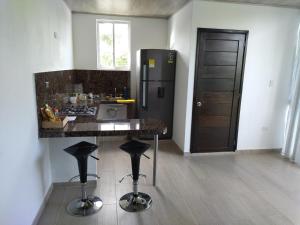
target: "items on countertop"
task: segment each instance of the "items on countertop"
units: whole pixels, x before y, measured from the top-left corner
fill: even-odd
[[[42,122],[42,127],[45,128],[49,129],[50,128],[62,128],[67,124],[68,120],[68,118],[66,117],[62,118],[56,115],[57,113],[58,115],[58,110],[56,109],[53,110],[48,104],[45,104],[44,107],[41,108]]]
[[[100,101],[100,103],[103,102],[107,101],[119,103],[135,103],[135,100],[129,98],[129,89],[126,87],[125,86],[122,94],[111,94],[107,95],[104,93],[100,93],[102,94],[98,95],[91,93],[86,94],[84,93],[73,93],[68,96],[64,96],[63,99],[63,103],[66,104],[68,103],[73,104],[89,103],[93,103],[95,101]],[[121,101],[125,100],[129,100],[130,101],[119,102],[117,102],[121,100]],[[59,98],[59,96],[55,98],[58,99],[63,97],[60,96]]]
[[[123,98],[125,99],[129,99],[129,89],[125,86],[123,89]]]
[[[40,109],[41,114],[42,118],[41,127],[46,129],[53,128],[63,128],[67,123],[69,121],[68,116],[74,116],[95,117],[98,111],[99,104],[118,104],[122,105],[131,104],[135,103],[135,99],[125,99],[122,94],[117,94],[115,98],[111,95],[107,96],[103,93],[100,95],[96,95],[92,93],[84,94],[86,93],[72,93],[70,94],[58,93],[53,97],[53,101],[46,102],[49,103],[44,105]],[[127,95],[125,92],[129,90],[124,86],[124,94]],[[49,107],[51,103],[53,107]]]
[[[122,104],[131,103],[135,103],[135,99],[117,99],[116,102]]]
[[[47,104],[44,104],[46,105],[42,108],[41,109],[41,114],[44,122],[45,121],[49,121],[54,122],[61,121],[61,119],[55,115],[55,114],[52,108]]]

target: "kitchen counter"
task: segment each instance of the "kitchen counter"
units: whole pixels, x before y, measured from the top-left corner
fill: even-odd
[[[39,133],[39,137],[42,138],[68,137],[81,137],[104,136],[132,135],[146,135],[144,134],[153,135],[157,135],[162,134],[167,132],[167,129],[165,125],[162,121],[154,119],[132,119],[122,120],[104,121],[98,120],[94,117],[78,116],[75,121],[70,122],[62,129],[46,129],[40,128]]]

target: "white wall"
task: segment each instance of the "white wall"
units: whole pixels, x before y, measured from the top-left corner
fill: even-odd
[[[73,30],[74,52],[74,63],[76,69],[97,69],[96,35],[96,19],[106,19],[130,21],[131,31],[131,93],[134,97],[136,93],[136,50],[143,48],[166,48],[168,40],[167,29],[168,31],[168,23],[166,19],[141,18],[135,17],[121,17],[97,15],[85,14],[79,14],[75,13],[73,16]]]
[[[33,73],[41,71],[64,69],[69,69],[73,67],[71,13],[64,3],[60,0],[0,0],[0,103],[1,107],[0,114],[0,138],[1,142],[0,157],[1,184],[0,189],[0,224],[11,225],[28,225],[32,223],[51,184],[51,178],[48,141],[38,139],[35,94]],[[59,38],[53,39],[53,32],[57,32]]]
[[[187,84],[186,88],[187,90],[186,103],[182,100],[178,103],[181,107],[186,109],[186,115],[184,119],[183,113],[176,123],[181,123],[185,120],[184,143],[184,151],[189,153],[190,142],[194,72],[196,49],[196,33],[197,27],[206,28],[249,30],[249,36],[244,78],[244,83],[242,97],[237,147],[239,150],[248,149],[258,149],[281,148],[282,144],[284,121],[284,115],[286,107],[288,95],[288,87],[291,74],[296,34],[299,21],[299,10],[293,9],[226,3],[198,1],[194,1],[189,4],[193,11],[191,15],[192,19],[192,30],[190,39],[185,40],[191,43],[191,50],[189,58],[189,75],[185,77],[183,84]],[[172,16],[169,22],[171,24],[174,19],[186,20],[186,18],[180,18],[180,11]],[[183,136],[179,140],[175,139],[176,142],[181,144]]]
[[[185,138],[186,116],[188,85],[189,68],[190,52],[191,52],[190,48],[191,44],[190,39],[191,39],[192,23],[192,4],[187,4],[179,11],[175,15],[170,18],[169,23],[169,44],[171,49],[175,49],[179,52],[177,53],[176,68],[176,72],[175,95],[174,107],[173,134],[173,139],[178,145],[181,149],[185,149]]]

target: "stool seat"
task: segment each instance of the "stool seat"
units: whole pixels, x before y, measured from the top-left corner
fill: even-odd
[[[77,160],[78,164],[80,178],[80,182],[82,183],[86,183],[87,181],[87,170],[88,158],[91,153],[95,151],[98,147],[97,145],[93,144],[88,142],[82,141],[63,150],[70,154],[74,156]]]
[[[132,140],[126,143],[121,145],[120,148],[129,154],[133,154],[142,155],[145,151],[149,149],[151,145],[134,140]]]
[[[88,142],[82,141],[63,150],[77,158],[82,157],[88,156],[89,155],[93,152],[98,148],[98,146],[94,144]]]

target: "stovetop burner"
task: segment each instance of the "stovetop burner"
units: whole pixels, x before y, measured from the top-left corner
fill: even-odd
[[[95,116],[97,111],[97,107],[81,106],[77,106],[71,105],[69,106],[64,106],[61,111],[60,114],[60,115],[67,116]]]

